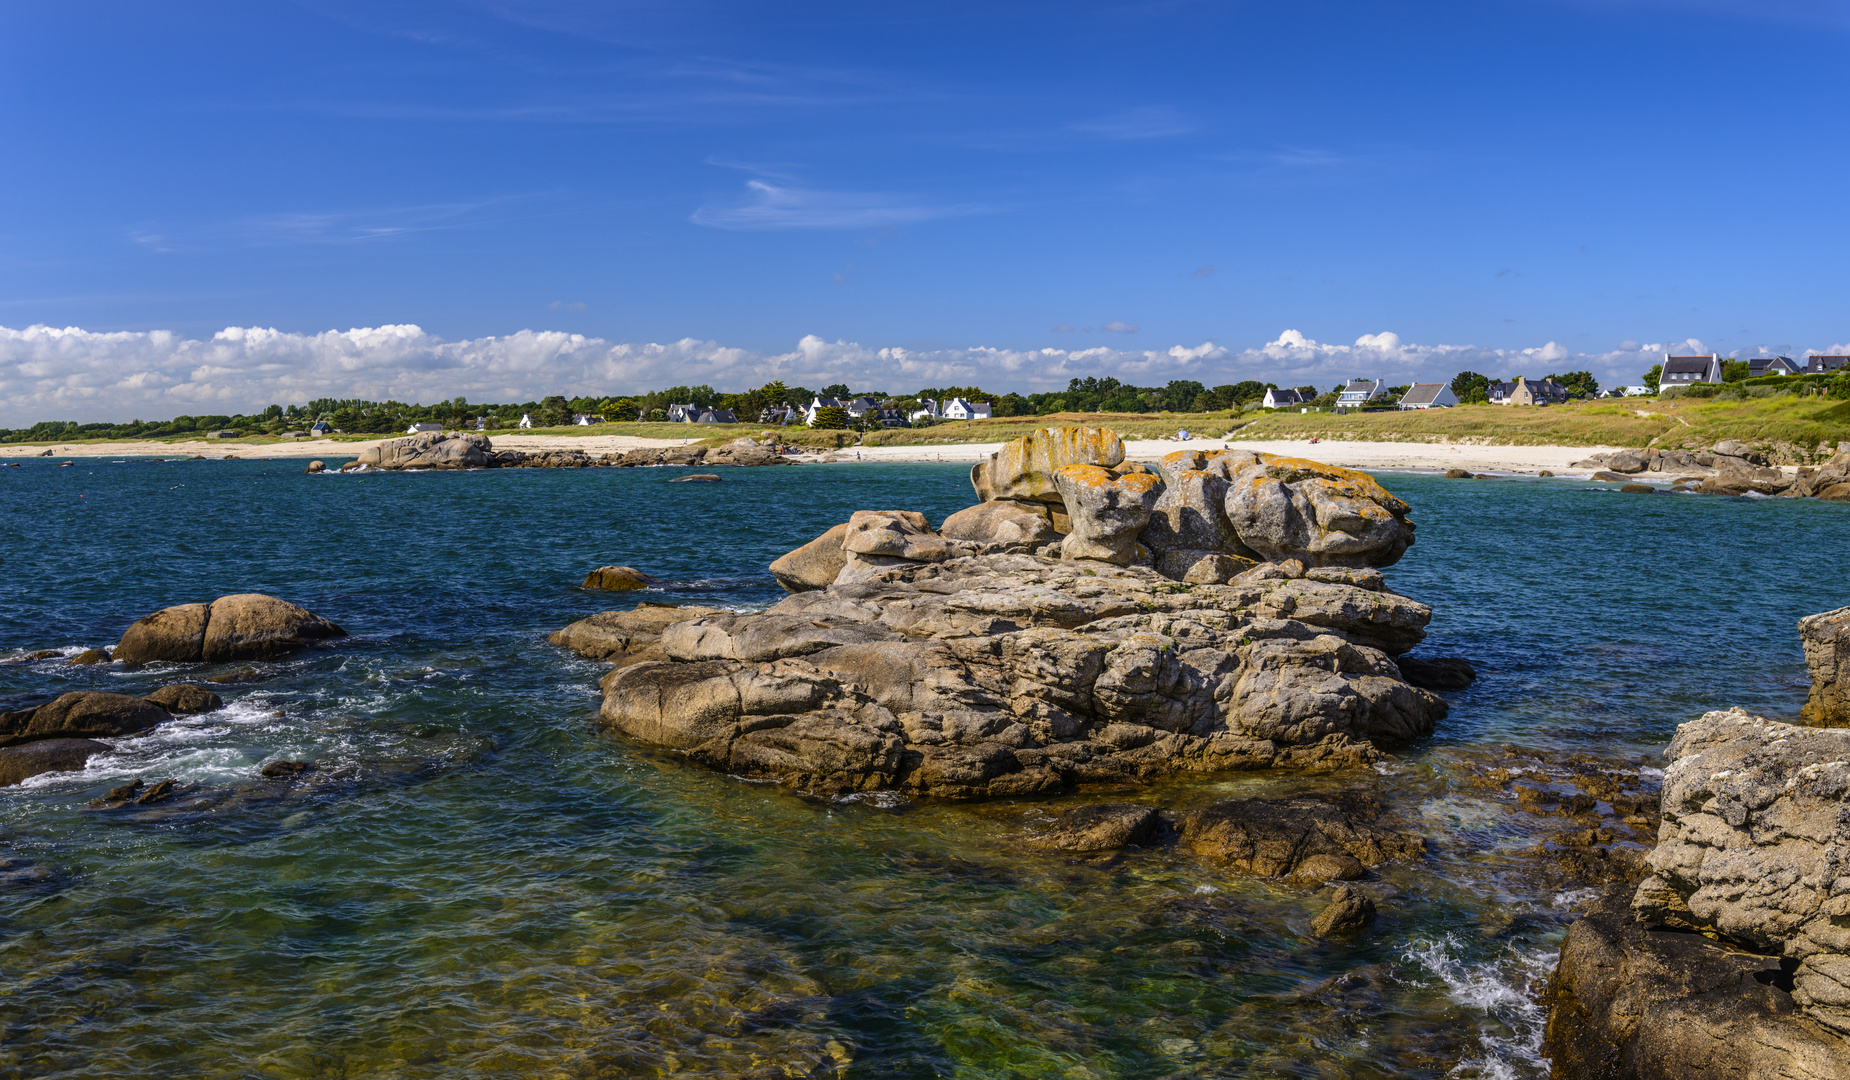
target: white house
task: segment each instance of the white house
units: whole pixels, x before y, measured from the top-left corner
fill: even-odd
[[[523,413],[518,425],[522,429],[531,429],[534,425],[530,414]]]
[[[574,426],[590,426],[596,424],[601,424],[605,422],[602,416],[594,414],[579,414],[574,416],[572,422]]]
[[[694,421],[701,407],[691,404],[669,404],[666,409],[667,418],[669,422],[682,423],[690,423]]]
[[[1399,401],[1398,408],[1402,410],[1441,408],[1453,407],[1459,404],[1458,399],[1447,383],[1413,383]]]
[[[441,432],[443,428],[441,424],[437,423],[422,422],[412,424],[407,430],[406,434],[411,435],[423,433]]]
[[[973,403],[960,397],[952,399],[944,405],[942,414],[944,419],[951,420],[991,419],[991,403],[987,402]]]
[[[1660,376],[1660,388],[1692,385],[1698,383],[1719,383],[1723,381],[1721,363],[1717,354],[1676,356],[1665,353]]]
[[[877,411],[879,407],[878,402],[871,398],[863,396],[843,403],[843,407],[847,410],[848,414],[851,418],[859,419],[870,411]]]
[[[1351,379],[1340,393],[1336,403],[1337,407],[1358,407],[1385,396],[1386,388],[1384,381],[1379,379],[1372,380],[1358,379]]]
[[[934,420],[942,418],[937,400],[928,398],[920,398],[921,408],[910,413],[908,417],[909,422],[918,422],[924,420]]]
[[[479,431],[487,431],[487,418],[485,414],[476,418],[474,424],[474,430]]]
[[[823,397],[817,396],[807,408],[804,422],[806,426],[814,426],[818,410],[825,408],[845,408],[845,403],[839,399],[831,397]]]
[[[1304,405],[1308,400],[1298,391],[1294,389],[1286,389],[1272,388],[1267,390],[1262,402],[1263,408],[1274,409]]]

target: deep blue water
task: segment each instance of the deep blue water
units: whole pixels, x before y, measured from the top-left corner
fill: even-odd
[[[1388,581],[1436,609],[1427,653],[1469,657],[1481,672],[1434,737],[1379,773],[1382,789],[1434,827],[1434,855],[1375,880],[1384,915],[1368,938],[1348,945],[1311,944],[1303,931],[1317,904],[1302,888],[1230,878],[1171,850],[1087,865],[1025,852],[1018,837],[1048,804],[914,805],[821,804],[694,769],[595,731],[597,666],[551,648],[544,634],[625,599],[576,588],[588,568],[622,562],[671,581],[661,600],[764,607],[782,596],[763,566],[861,507],[916,509],[936,520],[972,501],[963,465],[855,465],[726,471],[723,484],[667,484],[683,470],[540,470],[308,477],[295,462],[90,461],[0,469],[0,654],[112,644],[131,620],[163,606],[249,590],[280,594],[336,621],[354,636],[224,685],[229,708],[123,741],[83,773],[46,775],[0,793],[0,855],[50,871],[48,881],[0,892],[0,1075],[468,1076],[841,1075],[857,1077],[1539,1075],[1533,984],[1577,899],[1526,885],[1510,853],[1535,840],[1453,780],[1462,760],[1504,746],[1647,762],[1679,722],[1729,704],[1792,720],[1806,692],[1795,619],[1850,602],[1850,585],[1830,569],[1850,508],[1807,501],[1628,495],[1572,481],[1458,481],[1392,473],[1381,478],[1414,506],[1420,539]],[[87,687],[143,693],[176,674],[48,662],[0,666],[0,709]],[[175,810],[99,814],[86,801],[135,777],[179,779],[223,800]],[[1176,807],[1295,781],[1246,775],[1172,782],[1147,795]],[[315,759],[321,783],[305,789],[257,782],[257,766],[275,758]],[[1375,987],[1358,998],[1315,986],[1346,972]],[[1472,920],[1515,911],[1518,933],[1480,934]]]

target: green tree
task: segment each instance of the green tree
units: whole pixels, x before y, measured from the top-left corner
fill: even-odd
[[[598,412],[606,421],[615,422],[636,420],[639,411],[634,399],[626,397],[605,399]]]
[[[1750,375],[1750,363],[1745,360],[1730,359],[1721,361],[1722,378],[1725,383],[1743,382]]]
[[[667,421],[667,414],[665,410],[657,408],[647,412],[646,417],[649,422],[659,423]]]
[[[838,406],[825,406],[816,411],[814,422],[810,426],[817,429],[834,430],[847,429],[849,417],[846,409]]]
[[[1599,384],[1589,371],[1577,371],[1558,375],[1550,373],[1546,378],[1562,386],[1571,396],[1583,398],[1593,398],[1599,394]]]
[[[570,405],[562,395],[554,395],[545,398],[540,405],[538,420],[542,426],[563,426],[569,424],[572,413]]]
[[[1651,367],[1642,377],[1642,381],[1652,393],[1657,393],[1660,388],[1660,381],[1663,365],[1659,363]]]
[[[1482,404],[1488,402],[1488,389],[1490,381],[1488,377],[1472,371],[1465,371],[1457,374],[1450,384],[1451,391],[1461,404]]]
[[[841,399],[851,398],[852,394],[848,384],[838,384],[827,385],[819,392],[819,396]]]

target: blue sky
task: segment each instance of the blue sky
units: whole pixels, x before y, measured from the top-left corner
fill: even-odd
[[[1834,0],[1514,0],[1502,3],[489,3],[75,3],[0,5],[0,286],[0,423],[235,410],[317,394],[507,397],[700,381],[737,389],[776,376],[906,391],[966,373],[992,390],[1041,390],[1094,370],[1132,381],[1445,377],[1462,365],[1501,375],[1590,367],[1605,380],[1634,380],[1655,345],[1739,353],[1841,350],[1850,336],[1845,199],[1850,4]]]

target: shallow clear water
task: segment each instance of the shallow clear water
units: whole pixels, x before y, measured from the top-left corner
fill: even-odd
[[[1087,796],[1191,807],[1221,796],[1369,783],[1430,838],[1431,855],[1366,883],[1383,910],[1371,933],[1349,944],[1315,943],[1305,931],[1321,902],[1309,889],[1229,876],[1171,849],[1085,862],[1024,851],[1023,833],[1071,801],[962,804],[819,803],[705,772],[595,731],[597,666],[552,648],[543,635],[585,614],[634,600],[575,587],[591,566],[627,563],[673,582],[658,600],[761,607],[779,599],[764,564],[859,508],[915,508],[936,519],[971,502],[966,467],[894,464],[726,471],[724,483],[670,485],[671,469],[305,476],[290,462],[87,462],[0,470],[0,653],[111,644],[132,619],[163,606],[242,591],[275,592],[335,620],[354,636],[337,646],[253,669],[220,688],[230,707],[123,741],[80,774],[50,774],[0,792],[0,855],[50,870],[49,880],[0,892],[0,1073],[5,1075],[1062,1077],[1544,1075],[1533,990],[1578,899],[1529,872],[1520,852],[1536,840],[1497,800],[1463,781],[1472,766],[1533,752],[1647,761],[1679,722],[1728,704],[1791,720],[1806,691],[1794,620],[1850,601],[1844,579],[1818,566],[1845,538],[1850,508],[1804,501],[1629,496],[1577,482],[1382,477],[1415,506],[1420,538],[1389,582],[1436,609],[1426,653],[1470,657],[1482,674],[1430,740],[1364,777],[1227,776]],[[0,708],[18,708],[79,687],[146,693],[176,672],[37,663],[0,666]],[[175,806],[98,813],[86,801],[135,777],[180,779],[198,790]],[[317,760],[313,784],[260,781],[257,767],[276,758]]]

